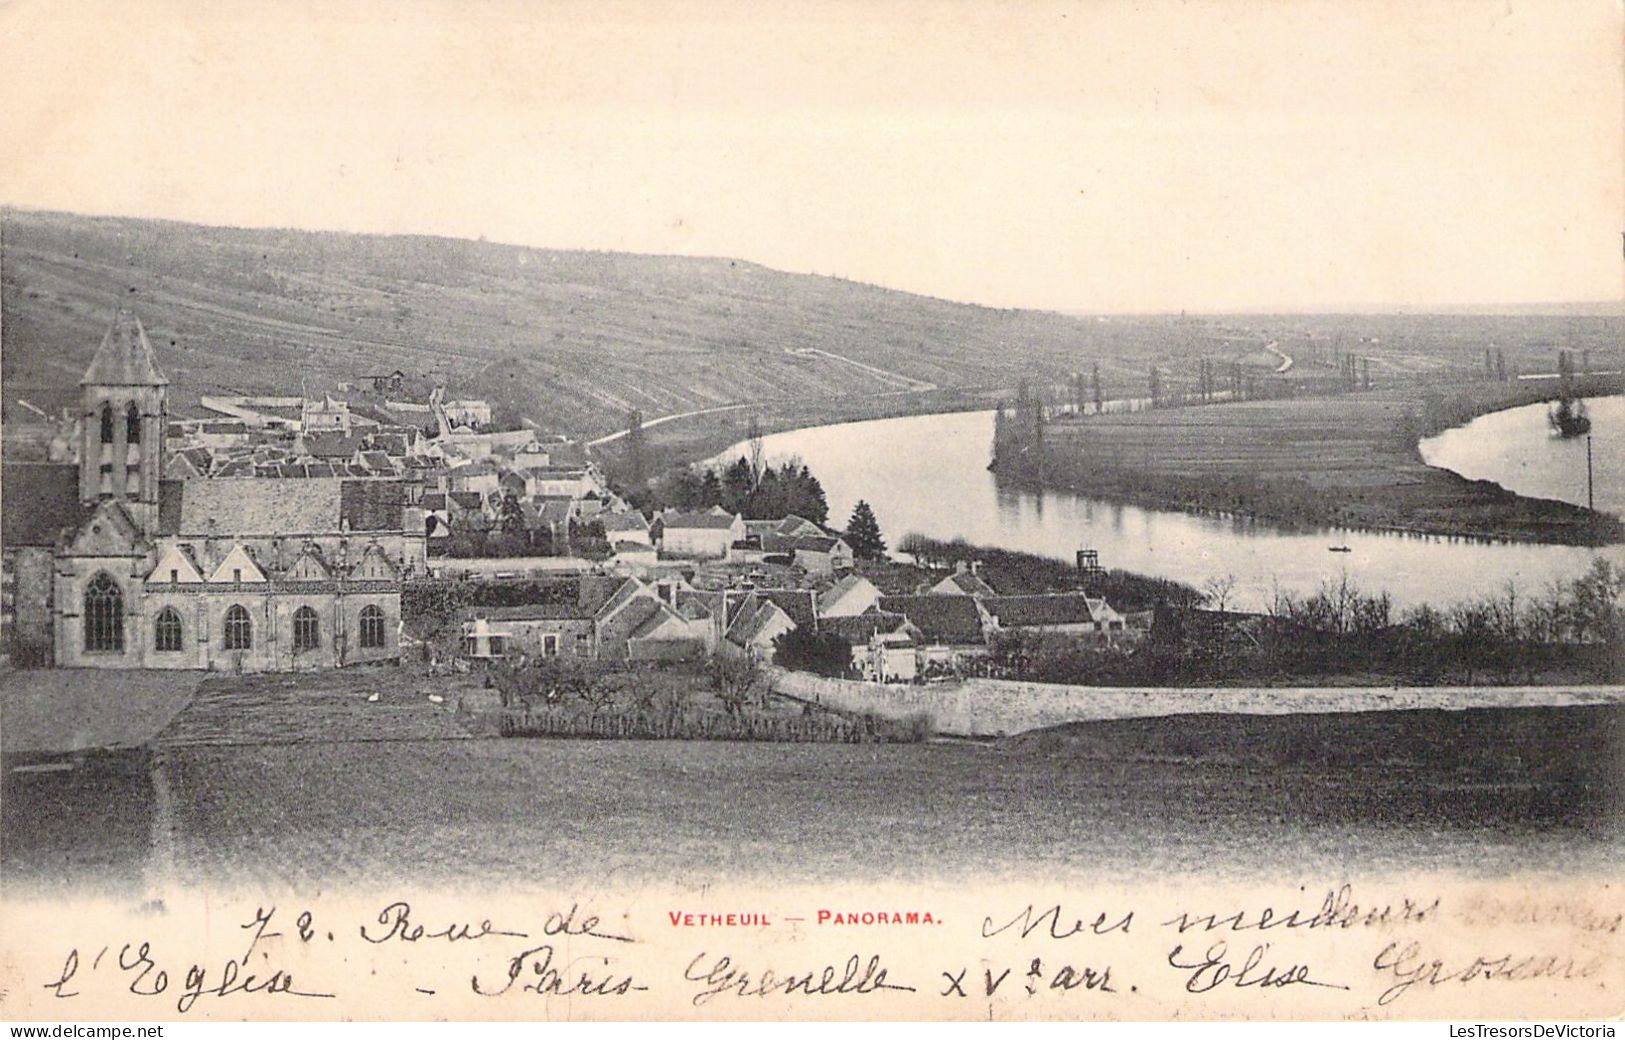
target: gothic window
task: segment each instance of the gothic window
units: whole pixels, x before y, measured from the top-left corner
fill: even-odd
[[[106,573],[97,575],[87,586],[84,598],[84,649],[89,652],[123,652],[124,646],[123,596],[118,586]]]
[[[318,616],[315,610],[308,606],[302,606],[295,611],[293,618],[294,652],[316,649],[319,645],[319,627]]]
[[[240,605],[233,605],[227,610],[224,621],[225,650],[247,650],[252,648],[252,623],[248,611]]]
[[[101,411],[100,426],[100,438],[102,444],[112,444],[114,439],[114,417],[111,403],[104,403]]]
[[[154,624],[154,649],[159,652],[173,652],[182,650],[182,624],[179,614],[172,608],[166,608],[159,613]]]
[[[130,402],[126,410],[125,418],[127,435],[126,439],[128,444],[139,444],[141,439],[140,433],[141,419],[138,407],[135,402]]]
[[[383,648],[385,644],[385,614],[379,607],[370,605],[363,608],[360,614],[359,634],[360,646],[365,649]]]

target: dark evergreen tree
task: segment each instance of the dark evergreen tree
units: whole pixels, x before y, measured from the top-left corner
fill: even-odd
[[[791,670],[809,671],[818,674],[833,677],[843,677],[851,670],[851,652],[845,641],[833,634],[819,634],[809,625],[794,628],[775,639],[773,660],[776,665]]]
[[[884,558],[886,551],[886,545],[873,510],[866,501],[860,500],[855,506],[847,527],[845,539],[858,559],[873,560]]]
[[[798,497],[795,503],[796,508],[791,511],[820,525],[825,524],[828,518],[828,506],[826,496],[821,484],[805,465],[801,465],[798,477]]]
[[[500,516],[499,525],[502,532],[511,536],[524,537],[526,532],[525,519],[519,500],[512,491],[504,493],[499,506]]]
[[[722,505],[724,498],[724,488],[716,469],[707,469],[703,477],[700,488],[700,498],[694,505],[699,508],[708,508],[713,505]]]
[[[741,455],[722,475],[721,480],[722,497],[720,505],[730,513],[747,513],[750,498],[755,489],[755,478],[749,460]]]

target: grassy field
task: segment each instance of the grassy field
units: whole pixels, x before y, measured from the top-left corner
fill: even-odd
[[[1325,397],[1230,403],[1063,419],[1047,428],[1042,472],[1033,454],[1001,465],[1000,476],[1145,504],[1238,513],[1288,525],[1317,524],[1591,544],[1621,540],[1619,522],[1564,503],[1519,498],[1488,482],[1475,482],[1423,464],[1416,447],[1418,438],[1485,412],[1540,400],[1551,388],[1538,384],[1479,382],[1451,388],[1423,385]],[[1591,382],[1617,392],[1619,380]]]
[[[202,673],[87,669],[7,669],[0,670],[0,749],[7,753],[52,753],[94,748],[135,747],[151,741],[188,702],[203,679]]]
[[[1259,867],[1335,876],[1448,869],[1486,877],[1516,870],[1614,870],[1625,845],[1621,784],[1625,709],[1545,708],[1302,716],[1197,716],[1078,725],[989,744],[795,745],[610,741],[489,740],[170,749],[162,766],[172,797],[176,868],[183,882],[320,885],[341,880],[524,884],[655,878],[687,883],[770,875],[781,881],[1015,876],[1051,878],[1242,875]],[[135,757],[123,757],[128,782],[113,783],[114,765],[44,776],[7,773],[0,846],[8,883],[51,886],[64,878],[111,884],[141,876],[143,854],[133,820],[150,810]]]
[[[19,886],[46,891],[91,888],[123,891],[137,888],[143,880],[151,851],[151,829],[156,809],[152,782],[153,754],[145,749],[92,752],[77,757],[71,770],[33,772],[29,768],[42,764],[35,755],[0,755],[0,876],[9,890]]]
[[[729,259],[554,251],[463,240],[215,228],[180,223],[6,210],[0,266],[0,309],[5,331],[3,416],[8,423],[30,419],[18,398],[50,411],[76,400],[77,383],[116,305],[136,305],[172,384],[172,412],[187,415],[202,392],[292,392],[294,371],[315,391],[367,374],[401,368],[419,393],[444,382],[454,396],[486,396],[509,418],[527,417],[545,429],[591,438],[624,428],[631,408],[648,418],[736,404],[756,406],[656,427],[649,438],[663,459],[700,457],[738,438],[754,411],[768,429],[982,405],[1027,378],[1058,403],[1068,376],[1100,366],[1104,396],[1143,396],[1150,365],[1159,365],[1168,387],[1190,383],[1200,357],[1268,379],[1280,361],[1266,343],[1301,359],[1282,379],[1313,382],[1328,375],[1333,351],[1369,357],[1375,378],[1450,377],[1481,370],[1483,349],[1493,343],[1521,371],[1551,369],[1557,347],[1593,351],[1595,364],[1617,363],[1625,320],[1614,316],[1311,315],[1091,317],[960,304],[827,277],[791,274]]]

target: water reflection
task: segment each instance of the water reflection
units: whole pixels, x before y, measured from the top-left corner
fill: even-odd
[[[763,443],[770,457],[800,456],[822,483],[829,499],[831,524],[843,526],[858,498],[869,501],[891,546],[909,532],[994,545],[1072,560],[1080,547],[1100,550],[1103,564],[1201,585],[1212,577],[1235,576],[1237,605],[1262,605],[1277,589],[1306,593],[1345,574],[1368,590],[1386,589],[1400,606],[1429,602],[1441,604],[1498,591],[1510,580],[1530,594],[1581,573],[1599,553],[1625,565],[1625,547],[1598,549],[1485,542],[1471,539],[1330,529],[1288,532],[1240,517],[1198,515],[1142,508],[1052,491],[1040,495],[1001,486],[986,468],[994,415],[988,411],[890,419],[817,427],[768,436]],[[738,446],[718,458],[733,459],[743,449]],[[1349,553],[1328,552],[1332,545],[1348,545]]]

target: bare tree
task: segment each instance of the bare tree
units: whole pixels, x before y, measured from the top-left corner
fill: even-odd
[[[1507,642],[1515,642],[1521,638],[1521,619],[1518,593],[1514,582],[1507,580],[1500,595],[1487,601],[1487,607],[1494,627],[1498,635]]]
[[[710,669],[712,680],[719,698],[728,714],[739,715],[744,707],[763,696],[762,685],[762,671],[754,660],[746,656],[730,656],[718,654],[712,658]]]
[[[1228,602],[1235,588],[1236,579],[1233,574],[1228,573],[1221,576],[1210,577],[1203,585],[1204,599],[1220,613],[1226,612]]]
[[[753,491],[760,486],[766,466],[763,432],[758,417],[753,414],[749,421],[747,432],[747,441]]]

